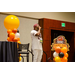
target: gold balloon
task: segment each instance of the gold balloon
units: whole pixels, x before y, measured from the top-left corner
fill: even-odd
[[[56,58],[55,56],[55,62],[61,62],[61,58],[57,56]]]
[[[19,57],[19,63],[21,61],[21,57]]]
[[[4,20],[4,25],[6,29],[10,29],[13,30],[15,27],[17,29],[18,28],[20,23],[18,17],[17,17],[13,15],[8,15]]]

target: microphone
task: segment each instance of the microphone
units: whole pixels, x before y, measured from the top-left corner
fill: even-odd
[[[43,28],[40,29],[43,30]]]

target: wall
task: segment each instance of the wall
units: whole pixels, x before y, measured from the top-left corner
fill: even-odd
[[[2,12],[5,13],[12,14],[24,16],[36,18],[47,18],[59,20],[71,22],[74,22],[75,24],[75,12]]]

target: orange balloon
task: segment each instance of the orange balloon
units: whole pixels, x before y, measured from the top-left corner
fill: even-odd
[[[16,42],[19,44],[21,44],[21,42],[19,41]]]
[[[12,41],[12,39],[8,37],[7,39],[8,41]]]
[[[55,50],[58,54],[59,53],[61,52],[61,48],[59,46],[55,48]]]
[[[11,31],[14,33],[18,32],[17,31],[17,29],[15,28]]]
[[[66,53],[67,53],[67,48],[65,47],[64,46],[61,50],[61,52]]]
[[[15,34],[14,33],[10,33],[9,36],[12,40],[15,36]]]
[[[18,55],[21,56],[21,54]]]
[[[68,53],[65,53],[64,56],[67,57],[68,57]]]
[[[18,41],[20,41],[20,38],[17,38]]]
[[[15,38],[13,40],[14,42],[18,42],[16,41],[19,39]]]
[[[61,58],[62,63],[63,62],[67,62],[68,61],[67,57],[62,57],[64,58]]]
[[[8,29],[7,32],[9,34],[13,31],[10,29]]]

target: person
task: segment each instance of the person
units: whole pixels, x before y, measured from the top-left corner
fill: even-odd
[[[33,58],[33,62],[41,62],[42,56],[43,55],[42,42],[40,41],[42,41],[41,28],[39,25],[40,24],[36,24],[35,23],[34,28],[31,32],[32,43],[31,48],[34,55]]]

